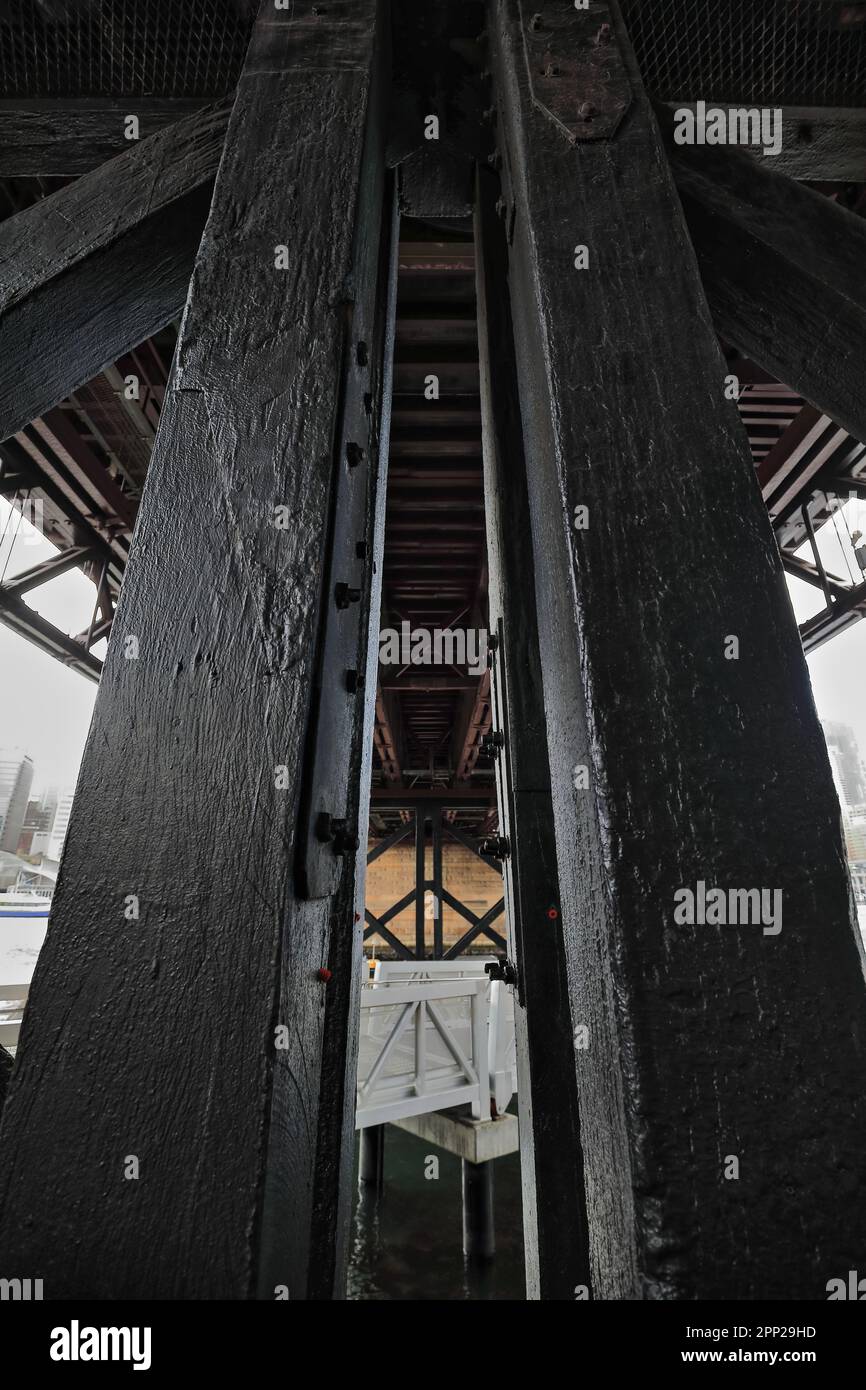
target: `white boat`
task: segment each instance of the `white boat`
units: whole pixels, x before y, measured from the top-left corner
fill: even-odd
[[[34,968],[46,933],[53,889],[51,885],[16,887],[0,892],[0,1043],[13,1052],[17,1044],[21,1021]]]
[[[50,887],[45,889],[29,888],[3,890],[0,894],[0,918],[47,918],[50,907],[53,891]]]

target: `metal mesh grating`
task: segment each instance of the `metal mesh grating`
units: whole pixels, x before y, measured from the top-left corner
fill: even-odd
[[[205,97],[222,95],[232,90],[238,80],[258,0],[0,0],[0,97],[119,96]]]
[[[237,82],[258,0],[0,0],[0,97],[118,96],[205,97],[226,94]],[[859,106],[866,102],[866,1],[836,0],[620,0],[648,89],[661,100],[747,101],[758,104]]]
[[[860,106],[866,102],[866,3],[845,3],[841,0],[620,0],[647,89],[661,100],[741,102],[763,105],[821,105]]]

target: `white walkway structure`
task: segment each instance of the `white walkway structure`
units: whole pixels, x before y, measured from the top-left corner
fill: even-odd
[[[447,961],[376,962],[372,980],[362,986],[356,1122],[357,1129],[468,1104],[475,1119],[490,1119],[492,1102],[497,1113],[503,1115],[517,1087],[512,995],[507,986],[489,978],[483,967],[495,957],[478,957]]]

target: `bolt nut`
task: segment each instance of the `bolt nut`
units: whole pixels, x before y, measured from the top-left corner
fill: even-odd
[[[359,845],[359,837],[356,831],[352,830],[345,821],[335,823],[335,832],[333,840],[333,847],[335,855],[343,855],[357,852]]]
[[[336,605],[339,609],[347,609],[352,603],[359,602],[361,597],[361,589],[352,587],[345,583],[341,582],[336,584],[334,594]]]
[[[582,119],[586,121],[591,120],[596,113],[596,108],[590,101],[583,101],[579,108],[579,113]]]
[[[358,833],[350,828],[346,819],[333,817],[328,812],[323,812],[318,815],[316,826],[316,838],[323,843],[330,843],[335,854],[340,855],[357,851],[359,844]]]
[[[484,736],[481,741],[481,751],[487,756],[495,757],[504,746],[505,740],[502,731],[494,731]]]
[[[510,852],[510,844],[506,836],[497,835],[489,837],[482,841],[480,851],[483,856],[500,860],[507,858]]]

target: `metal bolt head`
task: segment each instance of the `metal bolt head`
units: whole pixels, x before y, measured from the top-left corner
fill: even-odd
[[[359,602],[361,597],[361,593],[360,589],[350,586],[346,583],[340,582],[335,585],[334,595],[336,606],[340,609],[345,609],[349,607],[351,603]]]
[[[335,855],[343,855],[357,852],[359,845],[359,837],[356,831],[350,828],[345,820],[334,822],[335,830],[333,841],[333,847]]]
[[[583,101],[579,108],[579,113],[582,119],[586,121],[590,120],[596,113],[596,108],[590,101]]]
[[[358,832],[350,828],[346,818],[337,818],[326,812],[322,812],[317,816],[316,829],[316,838],[323,843],[331,843],[334,853],[340,855],[357,851],[359,844]]]
[[[481,751],[488,756],[495,757],[504,746],[504,734],[500,731],[494,731],[484,736],[481,741]]]
[[[481,854],[487,857],[502,860],[508,857],[510,850],[510,845],[508,839],[504,836],[498,835],[486,838],[481,844],[480,849]]]

